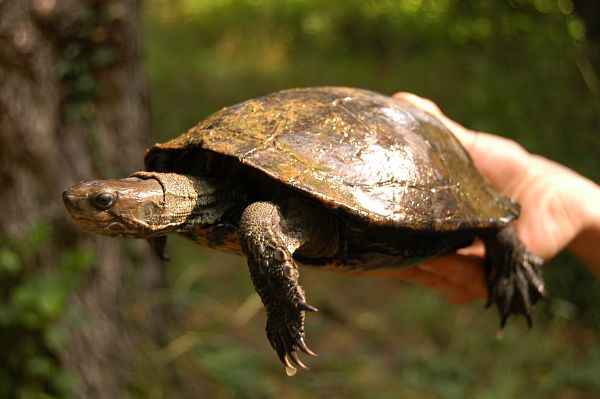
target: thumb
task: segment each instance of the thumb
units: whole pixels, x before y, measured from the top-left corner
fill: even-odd
[[[393,95],[394,98],[414,106],[432,115],[443,123],[467,149],[473,147],[476,140],[476,133],[454,121],[447,117],[433,101],[408,92],[398,92]]]

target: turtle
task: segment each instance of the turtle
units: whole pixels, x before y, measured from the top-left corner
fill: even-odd
[[[305,343],[305,314],[318,309],[307,302],[304,289],[299,285],[299,265],[354,273],[383,268],[408,267],[429,258],[450,254],[480,238],[486,247],[485,270],[488,292],[488,306],[495,303],[500,313],[502,327],[510,315],[524,315],[530,325],[533,305],[545,295],[541,259],[531,254],[518,239],[513,224],[521,212],[517,202],[492,188],[477,170],[466,150],[440,120],[408,103],[367,90],[344,87],[315,87],[283,90],[221,109],[178,137],[146,150],[145,169],[122,179],[84,181],[64,191],[63,198],[69,213],[82,228],[104,235],[146,239],[158,256],[165,260],[166,234],[178,234],[204,246],[246,256],[252,282],[267,311],[266,331],[269,342],[288,370],[307,369],[298,354],[316,355]]]

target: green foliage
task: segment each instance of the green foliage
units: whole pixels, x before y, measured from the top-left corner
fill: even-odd
[[[598,157],[580,157],[582,153],[595,154],[600,150],[600,137],[588,133],[599,123],[600,100],[586,84],[581,72],[587,59],[582,50],[583,25],[573,14],[571,1],[513,1],[499,2],[432,0],[428,1],[294,0],[163,1],[153,0],[148,6],[147,61],[159,138],[170,137],[194,124],[202,117],[224,105],[282,88],[312,85],[348,85],[369,88],[388,93],[398,90],[413,91],[433,99],[450,115],[472,128],[495,132],[516,138],[530,149],[573,167],[594,178],[599,178]]]
[[[110,24],[114,18],[120,17],[110,12],[112,8],[96,5],[83,9],[70,30],[56,33],[66,35],[67,40],[58,41],[61,45],[60,52],[61,56],[56,65],[56,73],[60,79],[63,89],[63,101],[66,105],[65,113],[67,118],[91,122],[94,110],[94,102],[103,93],[103,87],[96,75],[100,69],[114,62],[115,58],[114,51],[109,41],[110,35]]]
[[[82,272],[93,264],[93,253],[88,249],[71,250],[63,253],[57,265],[40,269],[36,266],[38,257],[43,256],[52,233],[52,226],[47,223],[41,223],[23,239],[18,242],[0,238],[0,295],[3,300],[0,306],[0,353],[2,353],[2,371],[0,375],[0,397],[37,398],[64,398],[77,382],[76,375],[62,367],[59,356],[68,339],[68,330],[65,320],[73,322],[76,315],[73,309],[69,307],[69,299],[79,287]]]
[[[532,151],[559,161],[596,180],[600,179],[599,91],[584,48],[585,27],[575,15],[572,0],[328,0],[148,0],[145,11],[145,57],[151,88],[156,140],[174,137],[220,107],[279,89],[315,85],[348,85],[384,92],[411,91],[434,100],[449,115],[469,127],[512,137]],[[309,360],[314,372],[286,378],[264,338],[264,319],[261,307],[251,308],[253,291],[242,260],[208,253],[198,260],[198,248],[173,239],[168,302],[174,304],[180,323],[170,344],[163,348],[179,377],[148,382],[145,389],[171,397],[200,395],[207,397],[372,398],[587,398],[600,396],[597,329],[600,285],[573,257],[560,257],[545,268],[553,301],[539,306],[533,330],[527,332],[519,321],[512,321],[501,342],[494,339],[497,320],[493,311],[483,312],[481,303],[456,309],[428,291],[370,279],[353,279],[303,269],[302,281],[312,302],[322,311],[308,320],[308,343],[323,357]],[[174,350],[180,342],[187,342],[186,350]]]

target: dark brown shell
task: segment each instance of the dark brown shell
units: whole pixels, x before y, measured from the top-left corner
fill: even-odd
[[[170,150],[200,148],[236,158],[244,165],[261,171],[275,179],[321,201],[325,205],[335,207],[375,223],[407,228],[449,231],[465,228],[481,228],[505,224],[519,215],[518,205],[490,188],[475,168],[468,154],[446,127],[434,117],[404,102],[369,91],[342,87],[323,87],[281,91],[222,109],[177,138],[155,146],[146,152],[146,166],[151,169],[155,156]]]

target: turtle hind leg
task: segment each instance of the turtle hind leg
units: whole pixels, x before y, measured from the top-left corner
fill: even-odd
[[[542,259],[529,253],[519,240],[513,227],[508,226],[501,229],[487,233],[482,236],[485,245],[486,253],[485,265],[488,290],[488,301],[486,307],[495,304],[500,314],[501,320],[501,327],[504,327],[509,316],[513,314],[523,314],[531,327],[531,313],[538,299],[545,297],[544,281],[541,270]]]

